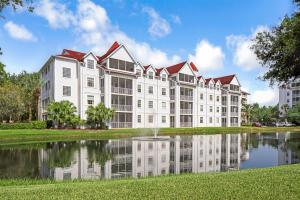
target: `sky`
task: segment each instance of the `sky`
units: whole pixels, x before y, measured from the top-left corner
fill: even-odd
[[[0,20],[0,46],[4,55],[0,56],[0,61],[6,65],[6,70],[12,73],[18,73],[24,70],[31,72],[38,71],[51,55],[59,54],[64,48],[86,52],[91,51],[98,55],[102,55],[114,41],[124,44],[137,61],[145,65],[151,64],[156,67],[165,67],[186,60],[194,62],[199,69],[199,74],[207,78],[232,74],[236,74],[244,90],[250,93],[250,103],[258,102],[262,105],[274,105],[278,103],[278,89],[269,87],[268,82],[263,82],[257,78],[267,70],[261,66],[250,48],[253,39],[258,32],[267,31],[279,23],[286,14],[291,14],[295,8],[291,0],[192,0],[188,1],[174,0],[150,0],[146,1],[128,0],[74,0],[70,1],[62,0],[34,0],[34,12],[30,13],[21,8],[15,12],[10,8],[6,8],[2,14],[5,18]]]

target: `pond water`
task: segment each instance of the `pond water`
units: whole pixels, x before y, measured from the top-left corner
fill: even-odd
[[[167,174],[214,172],[252,168],[258,168],[289,164],[300,163],[300,133],[283,133],[249,134],[228,134],[180,136],[166,136],[164,140],[149,140],[142,137],[125,139],[99,140],[86,140],[70,142],[55,142],[25,145],[20,145],[0,146],[0,178],[35,178],[60,180],[71,179],[114,179],[128,177],[143,177]]]

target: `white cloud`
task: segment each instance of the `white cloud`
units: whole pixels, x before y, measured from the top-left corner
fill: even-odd
[[[148,29],[148,33],[149,32],[151,36],[156,37],[162,37],[167,35],[171,32],[171,28],[167,20],[161,17],[154,8],[150,7],[144,7],[143,10],[143,12],[147,13],[149,17],[150,21],[150,25]]]
[[[171,16],[173,23],[177,24],[181,24],[181,18],[179,16],[175,15],[171,15]]]
[[[19,40],[28,41],[37,41],[37,39],[25,26],[16,24],[11,21],[7,21],[9,22],[5,23],[4,28],[9,34],[11,37]]]
[[[278,102],[278,89],[266,88],[268,89],[261,90],[257,90],[251,93],[250,98],[250,102],[253,103],[259,103],[261,105],[276,105]]]
[[[124,44],[137,60],[145,64],[152,64],[155,66],[166,66],[180,61],[180,57],[176,55],[168,56],[165,52],[155,48],[153,48],[147,43],[139,42],[134,39],[129,37],[116,26],[112,24],[107,14],[106,10],[102,7],[89,0],[78,0],[77,9],[72,15],[72,18],[68,17],[63,17],[65,19],[65,25],[59,27],[65,28],[69,26],[74,29],[79,36],[80,44],[86,45],[98,54],[104,53],[114,41],[117,41]],[[58,2],[50,2],[51,6],[48,6],[48,13],[55,13],[57,12],[56,8],[63,8],[59,13],[64,16],[69,16],[69,13],[73,13],[65,6]],[[39,15],[47,20],[50,26],[54,28],[58,28],[58,25],[55,20],[49,20],[49,15]],[[49,0],[43,0],[40,5],[41,7],[45,7],[49,4]],[[54,17],[52,19],[58,18]]]
[[[251,35],[247,36],[243,35],[230,35],[226,37],[227,47],[233,50],[233,60],[234,64],[238,66],[247,71],[249,71],[257,68],[261,66],[258,62],[257,58],[252,49],[249,48],[253,45],[253,41],[252,41],[259,32],[264,31],[268,31],[268,28],[264,26],[259,26],[254,30],[253,30]]]
[[[71,24],[75,22],[75,19],[73,13],[63,4],[58,3],[56,0],[42,0],[35,5],[34,13],[37,15],[43,17],[48,21],[49,25],[53,28],[66,28],[70,26]]]
[[[195,54],[191,54],[187,57],[192,61],[199,67],[200,71],[205,71],[205,72],[219,69],[223,67],[223,63],[225,58],[225,54],[222,51],[221,47],[217,46],[215,46],[207,41],[208,40],[201,40],[197,45],[195,50]]]

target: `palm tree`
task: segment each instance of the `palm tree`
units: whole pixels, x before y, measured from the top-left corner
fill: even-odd
[[[251,104],[243,104],[242,107],[242,111],[245,118],[245,122],[246,124],[249,123],[252,111],[253,108]]]
[[[287,121],[287,117],[289,108],[289,105],[288,104],[284,104],[281,106],[281,110],[283,110],[282,114],[284,115],[285,121]]]
[[[92,106],[89,107],[86,112],[87,116],[87,122],[96,128],[103,128],[106,122],[107,122],[112,119],[114,112],[114,110],[109,108],[106,108],[104,104],[103,103],[99,103],[98,105],[94,107]]]

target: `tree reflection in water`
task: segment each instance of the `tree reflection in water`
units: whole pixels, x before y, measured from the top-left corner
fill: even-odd
[[[103,165],[107,162],[105,161],[111,160],[113,159],[113,155],[111,151],[109,149],[107,143],[108,145],[108,141],[106,140],[101,140],[99,141],[87,141],[86,140],[85,145],[87,149],[88,157],[88,161],[92,163],[95,162],[101,166],[105,166]]]

